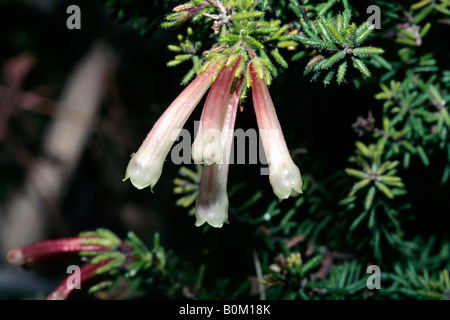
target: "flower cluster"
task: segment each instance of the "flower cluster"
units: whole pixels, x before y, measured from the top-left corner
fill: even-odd
[[[161,175],[164,162],[173,144],[187,120],[204,95],[209,90],[200,120],[200,126],[192,148],[192,160],[203,165],[200,183],[199,192],[196,204],[196,225],[201,226],[206,222],[214,227],[220,228],[228,219],[227,175],[237,109],[246,97],[248,88],[252,87],[252,98],[260,134],[269,167],[269,179],[275,194],[281,201],[291,196],[297,196],[302,193],[302,181],[299,169],[294,163],[289,153],[268,88],[274,72],[273,66],[264,56],[263,45],[251,35],[258,26],[275,31],[266,22],[253,20],[262,16],[262,12],[252,10],[250,4],[234,6],[229,3],[225,6],[219,1],[209,1],[211,7],[216,7],[219,14],[203,13],[207,17],[215,20],[214,31],[220,30],[219,42],[215,47],[204,54],[205,58],[197,76],[179,95],[159,118],[136,153],[132,156],[126,171],[125,180],[129,179],[138,190],[149,186],[152,190]],[[243,13],[236,12],[236,9],[243,9]],[[191,5],[188,10],[194,10]],[[232,24],[232,28],[226,27]]]
[[[235,78],[235,74],[240,62],[239,58],[229,66],[220,67],[220,62],[213,63],[190,84],[183,91],[168,108],[155,124],[139,149],[132,157],[127,167],[125,179],[130,179],[133,185],[139,189],[149,186],[153,189],[161,175],[163,164],[179,132],[205,92],[211,87],[202,112],[199,130],[192,147],[192,157],[195,162],[203,164],[199,195],[197,200],[196,221],[197,227],[207,222],[214,227],[220,227],[228,220],[227,177],[235,119],[244,83],[242,77]],[[253,102],[261,137],[269,166],[270,174],[269,178],[275,193],[280,200],[302,193],[302,182],[300,173],[289,154],[265,79],[261,77],[253,62],[249,63]]]

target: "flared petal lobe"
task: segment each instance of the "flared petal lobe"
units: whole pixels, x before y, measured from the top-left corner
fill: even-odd
[[[222,115],[223,121],[221,130],[222,136],[222,141],[224,141],[224,148],[220,164],[214,164],[202,167],[202,173],[200,183],[200,190],[196,204],[196,226],[201,226],[206,222],[212,226],[220,229],[228,219],[228,205],[227,184],[228,172],[234,128],[235,120],[240,98],[240,94],[242,87],[242,79],[240,79],[237,84],[233,93],[229,95],[229,88],[224,100],[219,105]]]
[[[280,201],[291,196],[297,196],[302,193],[302,181],[300,172],[298,168],[294,163],[289,153],[276,113],[265,79],[259,78],[256,68],[251,64],[250,75],[252,87],[252,96],[260,134],[268,163],[269,169],[269,179],[275,194]]]
[[[126,171],[125,180],[129,178],[134,186],[140,190],[148,186],[152,189],[160,178],[164,162],[173,144],[190,115],[205,93],[210,87],[213,79],[217,72],[217,62],[202,73],[195,78],[180,94],[171,104],[161,116],[155,124],[138,150],[132,157],[129,163]]]

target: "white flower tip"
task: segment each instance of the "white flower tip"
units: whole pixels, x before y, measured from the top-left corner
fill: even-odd
[[[204,219],[198,219],[197,217],[195,224],[195,226],[199,227],[202,226],[205,222],[212,226],[212,227],[217,228],[222,228],[222,227],[224,223],[228,223],[228,220],[220,222],[221,221],[216,221]]]
[[[298,192],[297,190],[293,189],[291,189],[291,193],[287,195],[288,194],[276,194],[278,198],[279,202],[280,202],[290,197],[296,197],[303,193],[302,191]]]
[[[152,193],[154,187],[158,181],[161,175],[162,171],[163,162],[157,163],[151,163],[151,161],[141,161],[144,160],[148,160],[147,158],[143,159],[139,159],[136,154],[130,161],[127,167],[125,178],[122,181],[130,180],[134,187],[140,190],[150,186]]]
[[[153,189],[156,184],[156,182],[144,182],[140,179],[136,179],[130,178],[131,183],[132,181],[133,186],[140,190],[141,190],[147,187],[150,187],[152,193],[153,193]]]
[[[205,222],[215,228],[221,228],[224,223],[228,223],[228,198],[225,192],[223,195],[211,202],[202,201],[198,202],[195,215],[196,219],[195,225],[198,227],[204,224]]]
[[[273,173],[271,171],[269,178],[275,194],[278,198],[280,202],[281,201],[290,197],[296,197],[303,193],[302,188],[303,183],[300,172],[297,166],[292,162],[284,166],[280,166],[277,171]]]

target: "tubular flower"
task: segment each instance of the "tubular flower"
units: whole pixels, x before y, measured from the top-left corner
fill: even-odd
[[[16,267],[33,268],[54,260],[77,256],[80,251],[98,251],[107,250],[109,247],[99,244],[85,243],[99,238],[95,237],[76,237],[72,238],[63,238],[55,240],[46,240],[33,243],[26,246],[13,248],[9,250],[6,257],[9,264]]]
[[[294,163],[289,153],[273,103],[264,78],[260,78],[258,73],[253,63],[250,63],[250,79],[252,86],[252,94],[253,102],[260,134],[268,163],[269,167],[269,179],[275,194],[280,201],[291,196],[297,196],[302,193],[302,181],[299,169]]]
[[[133,185],[138,189],[142,189],[148,186],[152,189],[160,178],[164,162],[177,136],[192,112],[212,83],[212,81],[218,71],[217,62],[208,67],[205,71],[196,77],[181,93],[172,103],[161,116],[155,124],[138,150],[132,157],[126,170],[126,174],[124,180],[130,179]]]
[[[224,73],[223,84],[216,83],[218,87],[222,87],[225,93],[224,97],[216,107],[221,114],[217,118],[222,119],[221,134],[221,140],[224,144],[221,162],[203,168],[200,183],[200,190],[196,204],[196,226],[200,226],[206,222],[212,226],[218,228],[222,227],[223,223],[227,222],[228,216],[228,207],[227,180],[235,120],[240,98],[240,93],[242,89],[242,79],[238,80],[234,91],[229,94],[233,81],[233,70],[226,69],[220,73]]]

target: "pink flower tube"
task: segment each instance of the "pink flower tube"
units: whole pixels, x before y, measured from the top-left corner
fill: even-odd
[[[235,80],[234,73],[242,58],[238,58],[231,67],[223,67],[217,77],[208,94],[201,116],[199,129],[195,140],[192,146],[192,158],[195,163],[202,164],[208,166],[212,164],[222,162],[224,145],[225,141],[223,141],[222,131],[225,119],[228,113],[226,111],[230,96],[230,92],[232,85]]]
[[[291,196],[297,196],[302,193],[302,181],[300,172],[298,168],[294,163],[289,153],[276,113],[275,108],[264,78],[260,78],[254,65],[251,62],[250,69],[250,78],[252,86],[252,92],[253,102],[260,134],[268,163],[270,173],[269,178],[271,184],[274,192],[280,201]]]
[[[160,117],[151,130],[137,152],[133,155],[128,165],[124,181],[129,178],[134,186],[140,190],[148,186],[152,189],[158,181],[161,175],[164,162],[177,136],[192,112],[205,93],[210,88],[213,79],[217,72],[218,61],[209,66],[204,72],[199,75],[185,88]]]
[[[110,247],[96,244],[82,244],[88,240],[99,239],[96,237],[75,237],[71,238],[64,238],[53,240],[44,240],[33,243],[26,246],[13,248],[8,251],[7,256],[7,260],[9,264],[16,267],[33,268],[51,261],[65,259],[69,257],[77,257],[80,251],[101,251],[108,250]]]

